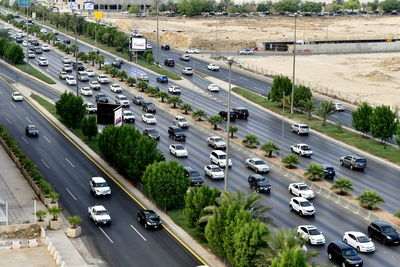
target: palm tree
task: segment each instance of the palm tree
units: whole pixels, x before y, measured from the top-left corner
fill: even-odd
[[[328,115],[333,112],[335,111],[335,107],[332,101],[326,101],[322,100],[320,103],[320,104],[317,111],[318,111],[318,115],[322,118],[322,125],[325,126],[326,124],[326,120]]]
[[[357,200],[359,201],[360,205],[369,209],[377,209],[379,205],[380,205],[385,202],[383,198],[379,195],[377,194],[375,190],[371,190],[369,191],[365,191],[361,194],[356,197]]]
[[[181,104],[182,102],[182,100],[178,97],[180,96],[173,96],[168,99],[168,103],[173,105],[173,108],[176,108],[176,106]]]
[[[232,139],[234,136],[234,132],[235,134],[238,130],[239,129],[235,126],[229,126],[229,130],[230,136]]]
[[[291,169],[291,168],[295,168],[298,164],[299,162],[297,156],[294,154],[291,154],[287,155],[287,156],[283,158],[281,162],[287,166],[287,167]]]
[[[141,92],[143,92],[147,89],[148,85],[149,84],[145,81],[139,81],[138,86],[140,90],[141,88]]]
[[[314,181],[322,179],[325,175],[323,166],[319,164],[311,164],[306,170],[305,174],[304,174],[309,180]]]
[[[198,119],[199,122],[200,120],[201,122],[202,118],[206,118],[206,114],[204,110],[199,109],[195,111],[192,114],[193,118]]]
[[[61,212],[61,208],[53,206],[53,207],[48,208],[48,213],[52,215],[52,217],[53,215],[52,220],[57,220],[58,218],[59,213]]]
[[[158,93],[158,97],[162,98],[161,99],[161,102],[164,102],[164,100],[169,98],[169,94],[167,92],[163,91],[159,91]]]
[[[126,71],[122,70],[119,70],[117,74],[117,75],[120,79],[122,81],[126,79],[127,79],[128,75],[127,75]]]
[[[86,64],[87,60],[87,56],[85,52],[81,51],[79,52],[78,52],[77,56],[79,60],[81,60],[85,62]]]
[[[119,69],[114,67],[111,67],[110,70],[110,75],[111,73],[112,77],[116,77],[118,75],[119,71]]]
[[[208,118],[208,122],[214,127],[214,130],[217,130],[218,129],[218,125],[222,124],[224,122],[221,116],[217,115],[213,115]]]
[[[99,66],[100,71],[101,69],[102,64],[104,64],[105,60],[104,55],[97,55],[96,59],[95,60],[96,64],[100,65]]]
[[[260,143],[258,139],[255,135],[250,134],[245,137],[245,138],[242,142],[246,147],[251,148],[256,148]]]
[[[134,86],[132,85],[136,83],[136,79],[133,77],[128,77],[126,81],[126,83],[130,86]]]
[[[192,108],[190,104],[186,103],[184,103],[181,107],[181,108],[184,112],[184,114],[188,114],[188,112],[192,111]]]
[[[78,51],[78,46],[74,44],[70,46],[70,51],[73,52],[73,56],[75,57]]]
[[[37,216],[38,220],[38,221],[42,222],[46,216],[46,211],[42,210],[37,210],[39,211],[36,211],[35,215]]]
[[[49,198],[51,198],[51,203],[53,203],[57,202],[59,198],[59,194],[57,194],[57,193],[53,191],[48,194]]]
[[[268,157],[272,157],[272,153],[275,152],[277,154],[279,154],[279,150],[280,150],[279,146],[275,143],[271,141],[266,143],[262,146],[261,145],[261,150],[265,152],[268,156]]]
[[[339,178],[339,179],[335,181],[335,183],[331,186],[331,190],[336,190],[338,194],[342,195],[346,195],[347,194],[351,191],[353,191],[353,187],[351,182],[349,179],[345,178]]]
[[[311,120],[312,118],[312,113],[315,109],[315,105],[313,101],[310,99],[306,100],[308,101],[301,100],[300,102],[300,106],[307,114],[307,120]]]
[[[72,225],[72,228],[77,228],[77,226],[79,226],[81,224],[82,220],[80,216],[71,216],[68,218],[68,222]]]
[[[89,51],[88,54],[88,60],[92,62],[92,64],[91,62],[92,66],[94,66],[95,60],[97,56],[97,53],[94,51]]]

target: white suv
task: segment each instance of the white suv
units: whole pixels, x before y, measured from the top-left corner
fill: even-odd
[[[308,199],[312,199],[315,197],[315,193],[310,189],[309,189],[307,185],[303,183],[290,183],[288,189],[290,193],[299,197],[305,198]]]
[[[77,83],[77,82],[74,76],[70,75],[68,75],[65,80],[67,81],[65,82],[69,85],[76,85]]]
[[[325,244],[326,241],[324,236],[315,226],[311,225],[301,225],[297,227],[297,235],[312,245],[321,245]]]
[[[189,125],[187,119],[185,117],[177,115],[174,119],[174,124],[179,127],[182,128],[188,128]]]
[[[48,66],[48,60],[44,57],[39,57],[38,62],[39,66]]]
[[[110,196],[111,194],[111,190],[104,178],[100,177],[92,177],[90,182],[89,184],[91,193],[95,195],[96,197],[101,196]]]
[[[210,161],[215,164],[223,168],[224,167],[226,166],[226,157],[227,157],[226,153],[220,150],[213,150],[210,154]],[[230,158],[228,161],[229,168],[230,167],[232,167],[232,162]]]
[[[115,103],[120,105],[124,107],[126,107],[130,105],[130,102],[128,98],[124,95],[120,94],[121,95],[117,95],[115,99]]]
[[[303,124],[293,124],[291,127],[291,131],[297,133],[299,135],[303,134],[308,135],[310,130],[308,126],[309,125]]]
[[[301,216],[306,215],[311,216],[315,214],[315,209],[312,203],[307,200],[307,199],[300,197],[295,197],[291,199],[289,204],[289,208],[292,212],[293,210],[296,211]]]
[[[109,80],[107,76],[103,74],[99,74],[97,77],[97,81],[101,84],[108,84],[109,82]]]

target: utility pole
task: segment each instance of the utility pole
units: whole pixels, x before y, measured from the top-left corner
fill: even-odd
[[[29,66],[29,58],[28,54],[29,46],[29,26],[27,21],[25,22],[26,24],[27,29],[26,38],[27,43],[26,50],[26,63],[27,67],[26,67],[28,70]],[[26,7],[26,17],[28,20],[28,7]]]
[[[74,12],[75,26],[75,47],[76,45],[75,52],[75,56],[76,78],[76,96],[80,95],[79,94],[78,85],[78,61],[77,56],[78,52],[77,35],[77,27],[76,12]]]
[[[158,66],[159,62],[159,0],[156,0],[156,6],[157,12],[156,10],[157,14],[156,16],[157,20],[157,34],[156,51],[156,63]]]
[[[297,14],[295,14],[294,19],[295,17],[294,35],[293,52],[293,69],[292,84],[291,101],[291,109],[290,111],[292,115],[294,111],[294,98],[295,80],[295,67],[296,49],[296,36],[297,18]]]
[[[230,121],[231,97],[231,71],[232,65],[234,60],[233,57],[228,57],[229,73],[228,80],[229,84],[228,91],[228,102],[227,121],[227,137],[226,156],[225,173],[224,186],[224,190],[227,191],[228,189],[228,178],[229,160],[229,155],[230,151],[229,150],[230,136],[229,129],[230,125]]]

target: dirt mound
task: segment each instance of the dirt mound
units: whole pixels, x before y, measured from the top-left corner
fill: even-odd
[[[380,67],[387,71],[399,71],[400,69],[400,57],[393,57],[380,61],[379,63],[375,64],[375,66]]]
[[[14,232],[1,233],[0,235],[0,239],[2,240],[13,239],[34,239],[40,237],[40,230],[41,232],[40,226],[36,225],[33,225],[26,229],[21,229]]]
[[[373,71],[364,76],[367,77],[369,80],[374,81],[379,81],[383,82],[384,81],[389,81],[393,79],[393,77],[384,73],[383,73],[379,71]]]

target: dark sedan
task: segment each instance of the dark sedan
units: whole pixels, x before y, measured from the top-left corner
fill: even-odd
[[[38,137],[39,135],[39,131],[36,127],[35,125],[27,125],[25,128],[25,134],[30,137]]]
[[[368,227],[368,234],[370,238],[374,238],[382,242],[386,245],[399,245],[400,243],[400,235],[393,226],[386,222],[382,221],[373,221]]]
[[[103,103],[107,103],[109,102],[107,96],[103,93],[98,93],[97,95],[96,93],[95,100],[96,102]]]
[[[140,224],[143,224],[146,229],[151,228],[156,228],[154,229],[161,228],[162,223],[160,218],[154,211],[150,210],[139,210],[138,213],[137,219]]]
[[[143,135],[148,136],[150,138],[154,139],[158,141],[160,140],[160,136],[157,130],[153,128],[145,128],[143,132]]]

